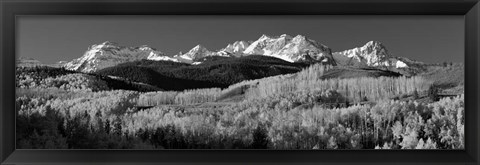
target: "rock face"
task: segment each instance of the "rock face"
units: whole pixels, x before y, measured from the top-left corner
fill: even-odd
[[[250,43],[246,41],[237,41],[232,44],[228,44],[227,47],[224,48],[219,51],[218,54],[224,56],[229,56],[240,57],[244,55],[244,53],[243,53],[245,50],[251,43]]]
[[[92,72],[108,67],[114,66],[118,64],[132,61],[144,59],[157,60],[167,60],[174,61],[176,60],[162,54],[163,53],[147,46],[135,47],[128,47],[120,46],[116,43],[107,41],[100,44],[90,46],[83,56],[79,58],[64,64],[64,66],[66,69],[78,71],[83,72]]]
[[[333,53],[333,57],[338,65],[351,66],[368,66],[377,67],[381,66],[390,67],[401,68],[408,67],[407,63],[405,58],[399,58],[390,56],[389,52],[383,44],[377,41],[369,41],[364,46],[351,49],[339,52]]]

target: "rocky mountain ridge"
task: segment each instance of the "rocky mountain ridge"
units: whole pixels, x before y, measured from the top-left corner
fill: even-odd
[[[167,55],[160,51],[145,45],[138,47],[129,47],[121,46],[117,43],[108,41],[90,46],[82,56],[69,62],[62,64],[66,69],[84,72],[93,72],[105,68],[117,65],[121,63],[129,62],[144,59],[156,61],[168,61],[179,62],[197,65],[202,63],[201,59],[212,56],[233,57],[240,57],[252,55],[261,55],[275,57],[290,62],[298,62],[321,63],[331,65],[356,66],[384,67],[405,68],[415,61],[402,57],[393,57],[382,43],[377,41],[369,41],[365,45],[351,49],[332,53],[331,49],[325,45],[301,35],[291,36],[287,34],[283,34],[279,36],[273,36],[263,35],[255,41],[236,41],[217,51],[213,51],[199,44],[194,47],[186,53],[181,52],[175,55]]]

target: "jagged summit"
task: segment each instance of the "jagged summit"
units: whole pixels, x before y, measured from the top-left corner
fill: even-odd
[[[200,44],[197,45],[190,50],[190,52],[197,52],[208,51],[208,49]]]
[[[267,39],[272,38],[272,37],[265,34],[264,34],[257,40]]]
[[[364,45],[378,45],[383,46],[383,45],[380,41],[376,41],[372,40],[373,41],[369,41]]]
[[[305,36],[301,35],[297,35],[293,38],[296,40],[306,40],[307,38]]]
[[[100,44],[105,45],[117,45],[118,47],[118,43],[117,42],[105,41],[104,42]]]
[[[198,44],[185,54],[187,55],[192,59],[198,58],[202,58],[202,57],[210,54],[214,52],[209,51],[206,47],[205,47],[199,44]]]
[[[96,44],[92,45],[89,47],[87,48],[90,49],[96,49],[94,48],[98,49],[107,48],[115,47],[119,47],[119,44],[115,42],[107,41],[105,41],[99,44]]]
[[[146,51],[157,51],[157,49],[150,47],[147,45],[143,45],[139,47],[139,50]]]
[[[192,63],[194,60],[209,56],[212,56],[216,54],[215,52],[209,50],[205,47],[199,44],[198,44],[187,52],[188,53],[182,54],[181,52],[173,57],[185,62]]]
[[[237,57],[243,56],[243,52],[250,44],[249,42],[245,41],[236,41],[232,44],[229,44],[224,48],[219,51],[219,55],[226,56],[231,55]]]
[[[287,34],[283,34],[276,36],[269,35],[265,34],[261,34],[263,35],[257,40],[265,39],[280,38],[291,38],[293,37]]]
[[[331,52],[328,47],[306,37],[301,35],[297,35],[293,37],[287,34],[283,34],[279,36],[271,37],[266,35],[262,35],[259,39],[253,42],[250,46],[245,49],[243,53],[247,55],[265,55],[279,58],[289,62],[306,61],[317,61],[332,64],[334,64],[333,57],[331,57]]]
[[[381,66],[401,68],[404,67],[409,67],[405,62],[398,59],[390,55],[387,49],[381,42],[377,41],[370,41],[363,45],[363,46],[343,51],[332,53],[337,63],[343,65],[367,66]]]

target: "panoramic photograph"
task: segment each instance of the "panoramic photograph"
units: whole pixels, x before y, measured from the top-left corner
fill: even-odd
[[[397,150],[406,149],[461,150],[465,149],[464,74],[464,16],[232,16],[21,16],[17,18],[16,69],[16,149],[131,149],[152,150],[175,149],[256,149],[279,150],[355,150],[374,149]]]

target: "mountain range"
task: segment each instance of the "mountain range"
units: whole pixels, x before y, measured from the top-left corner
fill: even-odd
[[[412,64],[420,63],[403,57],[395,57],[391,55],[387,49],[381,42],[375,41],[369,41],[365,45],[351,49],[333,53],[329,47],[318,42],[301,35],[292,36],[285,34],[279,36],[271,36],[263,35],[255,41],[236,41],[219,50],[213,51],[201,45],[197,45],[185,53],[180,52],[174,55],[168,55],[154,48],[145,45],[137,47],[130,47],[122,46],[114,42],[108,41],[90,46],[85,53],[81,57],[68,62],[63,62],[56,64],[70,70],[85,72],[93,72],[120,64],[139,60],[168,61],[197,65],[202,63],[209,58],[204,57],[222,57],[235,58],[253,55],[260,55],[278,58],[291,63],[321,63],[330,65],[351,66],[387,67],[394,68],[407,68]]]

